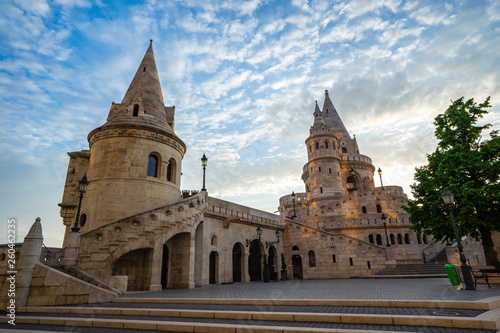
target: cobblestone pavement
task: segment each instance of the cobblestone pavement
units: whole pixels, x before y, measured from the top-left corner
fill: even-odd
[[[259,282],[211,285],[190,289],[168,289],[158,292],[152,292],[128,293],[120,298],[223,298],[262,299],[362,299],[407,300],[447,300],[470,301],[479,300],[500,295],[500,285],[491,285],[491,288],[479,283],[476,290],[457,290],[457,286],[452,286],[447,278],[430,279],[336,279],[314,280],[291,280],[265,283]]]

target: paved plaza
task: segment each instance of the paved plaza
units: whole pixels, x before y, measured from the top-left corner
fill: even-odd
[[[351,299],[355,300],[364,299],[405,300],[442,300],[473,301],[500,296],[500,284],[491,284],[491,289],[485,284],[478,284],[477,290],[457,290],[457,286],[452,286],[448,278],[437,278],[425,279],[335,279],[313,280],[293,280],[264,283],[258,282],[212,285],[191,289],[167,289],[160,292],[130,293],[121,296],[121,298],[214,298],[269,299]]]

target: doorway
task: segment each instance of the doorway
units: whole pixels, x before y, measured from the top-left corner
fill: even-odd
[[[241,245],[238,243],[233,246],[232,264],[233,262],[233,282],[241,282],[241,260],[242,252]]]
[[[248,262],[248,266],[250,281],[262,281],[261,255],[260,244],[258,240],[253,240],[250,245]]]
[[[293,278],[296,279],[303,279],[302,262],[300,255],[294,255],[292,256],[293,274]]]

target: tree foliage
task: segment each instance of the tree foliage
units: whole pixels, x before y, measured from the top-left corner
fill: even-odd
[[[500,231],[500,185],[499,181],[500,173],[500,138],[497,130],[491,131],[487,140],[482,137],[484,131],[490,128],[490,124],[478,125],[478,120],[487,114],[486,108],[490,108],[489,97],[481,104],[476,104],[473,98],[465,101],[463,97],[452,103],[444,113],[437,116],[434,122],[436,127],[435,135],[438,140],[438,146],[435,152],[427,156],[428,164],[416,169],[414,178],[416,183],[411,186],[414,199],[407,202],[407,206],[402,208],[410,214],[413,231],[434,236],[437,241],[455,240],[452,224],[447,210],[440,196],[445,187],[455,195],[454,211],[460,235],[472,237],[477,240],[481,240],[488,264],[494,264],[496,260],[491,234],[492,231]]]

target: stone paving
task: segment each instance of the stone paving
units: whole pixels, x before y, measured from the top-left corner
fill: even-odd
[[[121,296],[121,298],[223,298],[262,299],[362,299],[407,300],[443,300],[474,301],[492,297],[500,296],[500,285],[492,285],[490,289],[486,284],[478,284],[477,290],[457,290],[457,286],[452,286],[447,278],[438,278],[436,279],[384,279],[380,280],[362,279],[336,279],[314,280],[292,280],[264,283],[258,282],[212,285],[191,289],[168,289],[158,292],[136,293],[129,293]]]

